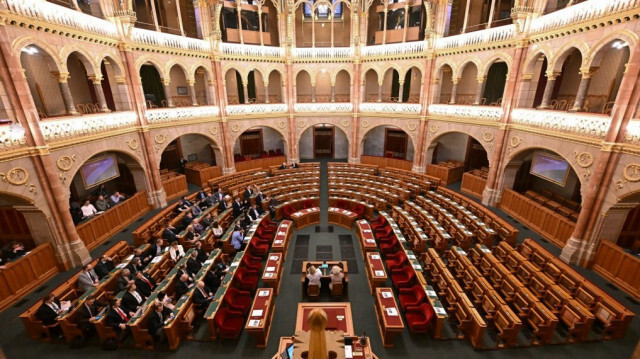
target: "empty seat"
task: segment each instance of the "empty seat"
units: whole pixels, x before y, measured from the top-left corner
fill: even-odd
[[[426,333],[429,329],[430,324],[435,314],[433,307],[428,303],[423,303],[418,306],[410,306],[405,309],[405,318],[408,326],[411,333]]]
[[[413,285],[413,281],[415,277],[415,272],[411,266],[406,266],[400,269],[396,269],[392,270],[392,275],[391,273],[392,280],[394,287],[398,288],[409,287]]]
[[[222,338],[229,339],[237,339],[244,325],[244,318],[241,312],[229,309],[230,308],[222,308],[218,310],[214,319],[218,335]]]
[[[230,287],[226,292],[224,299],[224,301],[230,309],[238,311],[245,315],[247,314],[251,306],[252,302],[252,297],[250,291],[243,291],[233,287]]]
[[[398,296],[402,309],[406,310],[407,307],[420,305],[424,300],[426,296],[424,289],[419,285],[415,285],[407,288],[399,288],[399,296]]]

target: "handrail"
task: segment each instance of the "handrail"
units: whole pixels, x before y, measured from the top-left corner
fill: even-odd
[[[366,57],[381,56],[408,55],[406,54],[418,54],[426,51],[427,47],[427,43],[424,41],[417,41],[413,42],[410,42],[380,45],[368,46],[362,48],[362,56]]]
[[[610,116],[606,115],[556,111],[529,109],[518,108],[511,111],[511,119],[513,123],[555,131],[563,133],[571,133],[585,137],[599,138],[600,139],[604,138],[609,128],[611,121]]]
[[[436,43],[436,50],[443,50],[455,48],[459,48],[476,45],[500,42],[510,40],[514,38],[516,33],[516,28],[514,24],[503,26],[494,28],[441,38],[438,39]]]
[[[332,47],[323,48],[313,47],[311,48],[296,48],[292,49],[292,53],[294,58],[305,59],[316,59],[320,58],[327,59],[340,59],[352,57],[354,56],[354,47]]]
[[[260,57],[279,58],[284,57],[284,48],[280,47],[266,46],[251,45],[230,43],[221,43],[221,50],[224,55],[248,57]]]
[[[462,118],[469,119],[476,119],[494,121],[500,121],[503,114],[503,109],[499,106],[480,106],[458,105],[436,104],[431,104],[429,107],[429,116],[441,116]]]
[[[146,116],[149,123],[158,123],[179,121],[183,121],[192,119],[216,117],[219,115],[219,108],[216,106],[200,106],[196,107],[161,108],[148,109],[146,112]]]
[[[210,44],[208,41],[192,38],[170,34],[133,27],[131,34],[131,40],[135,43],[152,46],[165,47],[191,51],[208,52],[210,51]]]
[[[39,122],[42,133],[46,141],[56,141],[74,138],[101,133],[117,129],[121,129],[135,126],[137,120],[136,113],[131,110],[126,112],[121,112],[103,113],[80,116],[69,116],[58,119],[45,120]]]

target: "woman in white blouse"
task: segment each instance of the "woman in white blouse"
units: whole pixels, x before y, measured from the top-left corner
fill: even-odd
[[[344,274],[342,270],[339,266],[335,265],[334,265],[331,270],[330,275],[331,282],[330,282],[329,286],[332,291],[333,285],[335,283],[342,283],[343,277],[344,279]]]
[[[171,259],[175,262],[176,262],[185,255],[184,249],[183,248],[179,243],[178,241],[173,241],[175,242],[172,242],[169,248],[169,252]]]
[[[316,285],[319,287],[321,286],[321,282],[322,274],[315,266],[310,266],[308,270],[307,277],[309,281],[308,285]]]

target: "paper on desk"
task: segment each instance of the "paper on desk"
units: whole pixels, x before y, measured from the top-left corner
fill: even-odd
[[[279,258],[280,257],[276,255],[272,255],[271,257],[270,255],[270,260],[272,260],[277,261]]]
[[[446,310],[445,312],[444,308],[438,307],[434,307],[434,309],[436,313],[437,314],[442,315],[446,315]]]
[[[259,310],[253,310],[251,314],[252,317],[261,317],[263,314],[263,310],[261,309],[257,309]]]
[[[281,231],[276,234],[278,235],[286,235],[286,233]]]
[[[283,242],[283,240],[276,240],[275,239],[274,244],[282,244]]]
[[[232,262],[230,266],[231,267],[235,267],[239,265],[239,261],[234,261],[236,262]]]
[[[162,256],[158,256],[154,257],[151,261],[152,264],[154,264],[158,262],[162,259]]]
[[[272,278],[273,277],[275,273],[271,272],[265,272],[264,275],[264,277],[268,278]]]
[[[275,266],[268,266],[267,268],[266,266],[266,270],[267,272],[271,272],[275,271]]]
[[[260,297],[264,297],[269,295],[269,291],[267,290],[260,290],[258,296]]]
[[[391,291],[382,291],[381,294],[383,298],[391,298],[393,295]]]
[[[377,270],[374,272],[375,276],[380,277],[384,276],[384,271],[381,270]],[[382,292],[385,293],[387,292]],[[384,294],[383,295],[384,297]]]
[[[426,292],[427,296],[432,297],[437,297],[437,295],[435,291],[431,290],[426,290]]]
[[[386,312],[388,316],[398,316],[398,310],[397,312],[396,308],[386,308]]]
[[[366,229],[362,231],[365,233],[370,233],[373,231]]]
[[[256,327],[260,326],[260,320],[255,320],[253,319],[249,321],[249,325],[247,326],[252,327]]]
[[[366,239],[366,242],[369,243],[375,243],[375,240],[371,239]]]
[[[371,259],[380,259],[380,255],[378,254],[372,254],[371,257]]]

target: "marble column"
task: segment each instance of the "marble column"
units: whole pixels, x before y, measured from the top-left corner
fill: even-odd
[[[195,86],[195,80],[188,80],[189,92],[189,93],[191,100],[192,106],[197,106],[199,105],[197,100]]]
[[[457,93],[457,89],[460,78],[453,78],[452,81],[453,84],[452,89],[451,96],[449,104],[456,104]]]
[[[560,73],[552,72],[547,72],[547,81],[543,95],[541,103],[538,107],[538,109],[548,109],[551,98],[557,77]]]
[[[316,85],[317,84],[313,83],[311,85],[311,102],[314,103],[316,102]]]
[[[168,79],[163,79],[163,86],[166,100],[167,106],[168,107],[175,107],[174,103],[173,103],[171,94],[170,89],[170,80]]]
[[[104,113],[111,112],[107,105],[106,100],[102,86],[102,79],[103,79],[101,75],[89,76],[89,79],[92,81],[100,110],[100,112],[106,112]]]
[[[269,84],[268,82],[264,82],[264,86],[265,102],[266,104],[270,103],[269,98]]]
[[[335,102],[335,82],[332,82],[331,85],[331,102]]]
[[[403,102],[402,100],[404,89],[404,81],[399,81],[399,87],[397,103],[398,102],[400,103]]]
[[[484,92],[486,84],[486,77],[482,76],[478,77],[477,78],[477,85],[475,99],[473,105],[480,105]]]
[[[382,87],[383,83],[382,82],[378,82],[378,91],[377,102],[382,102]]]
[[[248,82],[243,82],[242,84],[243,88],[244,98],[244,102],[245,104],[249,104],[250,102],[248,90]]]
[[[584,106],[590,84],[591,80],[592,74],[589,70],[582,72],[582,76],[577,93],[575,101],[573,106],[569,111],[572,112],[582,111]]]
[[[68,82],[69,74],[68,72],[60,72],[58,73],[54,73],[53,76],[58,79],[58,83],[61,93],[65,107],[65,115],[78,115],[75,106]]]

